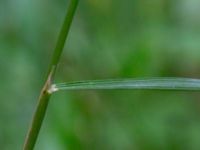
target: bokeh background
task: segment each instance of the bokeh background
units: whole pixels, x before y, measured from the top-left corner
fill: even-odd
[[[56,82],[61,82],[92,79],[148,77],[188,77],[199,78],[200,71],[200,0],[195,0],[80,0],[79,6],[70,33],[56,76]],[[43,126],[35,150],[142,150],[200,150],[200,92],[149,91],[115,90],[113,91],[92,91],[58,92],[51,99]],[[21,150],[23,143],[36,104],[38,95],[43,83],[48,64],[68,5],[68,0],[0,0],[0,7],[0,133],[0,150]]]

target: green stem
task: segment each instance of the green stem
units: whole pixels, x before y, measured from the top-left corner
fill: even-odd
[[[59,63],[60,57],[62,53],[65,43],[67,36],[69,32],[70,27],[74,16],[74,14],[76,10],[79,0],[71,0],[69,6],[68,11],[65,17],[65,20],[62,26],[58,39],[55,50],[54,51],[49,68],[49,74],[51,71],[53,66],[57,67],[58,63]]]
[[[38,135],[39,132],[44,118],[45,114],[48,104],[51,94],[45,92],[45,93],[40,96],[39,102],[37,106],[37,108],[34,115],[31,126],[28,132],[24,147],[23,149],[26,150],[31,150],[33,149],[37,139]]]
[[[61,56],[65,43],[67,36],[69,32],[70,27],[75,13],[79,0],[71,0],[69,5],[67,15],[66,13],[65,19],[60,32],[56,46],[54,52],[52,56],[50,65],[49,66],[48,75],[51,72],[54,67],[55,67],[54,73],[55,72]]]
[[[53,78],[54,80],[54,75],[61,56],[66,39],[69,32],[70,27],[76,10],[78,3],[79,0],[71,0],[69,5],[67,13],[62,27],[59,35],[55,50],[54,51],[49,67],[46,79],[46,81],[41,92],[38,102],[32,121],[31,125],[26,137],[24,145],[23,150],[33,150],[39,133],[42,123],[44,119],[47,107],[52,93],[50,92],[49,91],[49,90],[51,86]]]

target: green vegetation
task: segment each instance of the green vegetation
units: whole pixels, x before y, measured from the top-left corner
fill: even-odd
[[[66,38],[69,32],[69,30],[74,14],[76,10],[77,6],[79,0],[71,0],[70,4],[69,5],[69,9],[66,15],[63,26],[60,33],[57,44],[55,49],[51,60],[52,60],[49,66],[49,70],[47,76],[47,78],[42,90],[41,91],[37,106],[29,132],[28,132],[26,140],[24,146],[24,150],[31,150],[33,149],[37,139],[38,135],[39,132],[45,115],[49,100],[51,96],[51,93],[49,93],[49,90],[54,79],[54,75],[61,56]]]
[[[47,75],[41,92],[36,110],[24,146],[24,150],[33,150],[37,139],[36,149],[110,149],[134,149],[138,150],[177,149],[199,149],[200,127],[198,99],[199,95],[196,91],[200,91],[200,80],[196,79],[199,73],[198,69],[199,63],[199,31],[197,19],[194,12],[199,10],[195,2],[174,2],[165,0],[146,2],[142,2],[138,0],[125,2],[105,0],[99,1],[81,1],[72,29],[67,46],[68,51],[63,53],[64,45],[79,0],[71,0],[65,20],[60,32],[54,52],[51,59]],[[52,2],[46,12],[49,18],[42,23],[38,18],[43,17],[41,11],[36,15],[35,20],[21,9],[17,11],[19,16],[25,19],[21,21],[25,26],[18,33],[19,27],[14,23],[9,27],[5,20],[5,27],[1,27],[4,35],[9,36],[2,39],[1,47],[6,50],[1,51],[2,63],[5,68],[10,68],[10,75],[2,73],[2,86],[9,87],[9,92],[14,91],[12,95],[8,95],[6,91],[1,94],[2,98],[1,105],[2,111],[0,145],[5,150],[19,147],[24,136],[25,128],[33,108],[36,95],[33,91],[41,86],[42,74],[47,65],[48,57],[51,53],[49,49],[54,45],[55,29],[59,26],[56,22],[61,22],[61,17],[66,6],[65,2]],[[18,119],[12,120],[5,113],[16,114],[16,118],[22,118],[23,122]],[[7,60],[6,55],[15,62],[15,67]],[[12,105],[7,103],[2,99],[13,99]],[[21,126],[18,130],[11,128],[13,124]],[[7,83],[11,79],[15,79],[10,87]],[[46,121],[43,121],[48,106]],[[16,39],[24,39],[22,44]],[[39,134],[42,123],[44,127]],[[31,36],[35,36],[30,40],[26,40]],[[18,135],[19,139],[15,138],[14,134]],[[49,11],[57,8],[55,12]],[[62,84],[67,78],[68,82]],[[51,105],[47,106],[50,99]],[[37,24],[38,20],[42,24]],[[66,91],[58,93],[56,91]],[[11,5],[0,2],[6,5]]]

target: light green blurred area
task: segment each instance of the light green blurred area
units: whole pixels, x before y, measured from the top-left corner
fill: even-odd
[[[70,33],[56,76],[56,82],[62,82],[91,79],[149,77],[179,77],[177,76],[198,78],[200,74],[200,0],[194,0],[123,0],[81,0]],[[150,91],[117,90],[111,91],[94,91],[58,92],[51,99],[45,120],[35,149],[42,150],[123,150],[200,150],[200,104],[199,100],[200,94],[196,92]],[[0,128],[0,150],[22,149],[23,142],[36,105],[39,92],[42,86],[47,68],[68,4],[68,0],[42,0],[8,0],[0,2]]]

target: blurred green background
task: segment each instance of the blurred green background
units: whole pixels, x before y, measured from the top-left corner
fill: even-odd
[[[200,0],[194,0],[80,0],[79,5],[56,77],[56,82],[62,82],[91,79],[149,77],[157,76],[161,77],[174,76],[199,78],[200,72]],[[41,150],[200,150],[200,93],[196,92],[150,91],[116,90],[111,91],[92,91],[58,92],[51,99],[43,126],[35,150]],[[23,143],[36,104],[38,95],[43,83],[48,64],[68,5],[68,0],[0,0],[0,7],[0,133],[0,150],[21,150]]]

